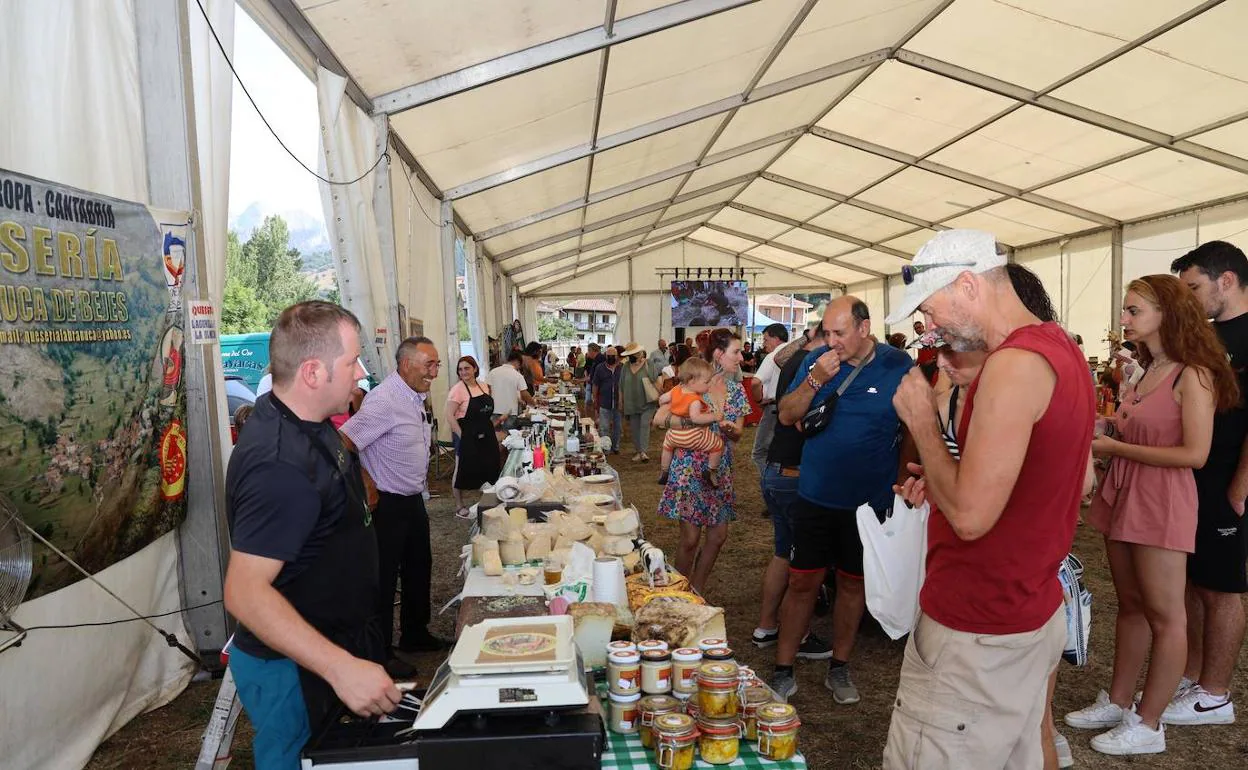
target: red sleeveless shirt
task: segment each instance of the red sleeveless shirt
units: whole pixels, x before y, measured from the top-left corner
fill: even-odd
[[[1069,552],[1074,537],[1093,428],[1095,397],[1083,355],[1068,334],[1058,324],[1046,323],[1018,328],[993,352],[1013,348],[1031,351],[1043,356],[1056,375],[1054,391],[1044,415],[1034,425],[1021,471],[1000,518],[989,532],[975,541],[962,541],[942,514],[934,510],[929,520],[926,577],[920,599],[922,610],[941,624],[962,632],[1000,635],[1033,631],[1049,620],[1062,601],[1062,591],[1057,576],[1059,564]],[[958,442],[964,449],[980,378],[971,384],[958,433]]]

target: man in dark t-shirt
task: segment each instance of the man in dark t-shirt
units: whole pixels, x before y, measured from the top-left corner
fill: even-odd
[[[1171,263],[1171,268],[1192,291],[1203,306],[1225,348],[1240,382],[1241,406],[1215,415],[1211,446],[1206,465],[1194,471],[1198,495],[1198,522],[1195,551],[1188,559],[1188,615],[1203,618],[1203,623],[1188,622],[1188,659],[1181,690],[1163,714],[1162,721],[1168,724],[1229,724],[1235,719],[1229,688],[1245,634],[1245,614],[1241,595],[1248,592],[1248,525],[1244,518],[1244,504],[1248,491],[1248,452],[1243,451],[1248,437],[1248,413],[1243,400],[1248,394],[1248,288],[1248,260],[1243,251],[1229,243],[1211,240]]]
[[[260,398],[231,456],[226,479],[227,516],[231,531],[232,549],[224,585],[225,608],[241,623],[228,661],[241,701],[256,731],[253,746],[257,768],[296,768],[312,727],[328,715],[339,700],[362,717],[392,712],[401,696],[381,664],[375,614],[378,579],[377,543],[357,463],[341,442],[328,417],[346,411],[356,381],[364,375],[359,363],[359,322],[350,312],[328,302],[314,301],[293,305],[281,313],[269,341],[274,390]]]

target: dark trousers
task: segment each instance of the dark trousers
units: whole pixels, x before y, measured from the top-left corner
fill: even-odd
[[[431,615],[430,600],[432,559],[429,522],[423,498],[420,494],[405,496],[379,491],[380,500],[374,515],[374,526],[378,540],[380,583],[379,613],[381,617],[386,650],[393,644],[393,606],[397,580],[402,579],[402,599],[400,613],[400,642],[413,642],[428,633],[427,628]]]

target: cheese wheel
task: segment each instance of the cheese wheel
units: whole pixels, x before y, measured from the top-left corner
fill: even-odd
[[[512,528],[518,531],[523,530],[524,526],[528,523],[528,514],[525,508],[516,507],[508,510],[507,512],[510,519]]]
[[[615,556],[622,556],[634,551],[632,539],[624,536],[616,536],[612,535],[605,538],[603,545],[603,551],[607,554]]]
[[[622,560],[624,568],[626,574],[631,574],[637,572],[641,567],[641,555],[638,551],[634,550],[626,554],[622,555]]]
[[[522,538],[517,540],[505,540],[500,543],[499,552],[503,565],[516,565],[523,564],[526,560],[525,548]]]
[[[549,537],[544,535],[540,535],[530,540],[525,552],[528,561],[540,560],[550,554],[551,548],[551,541]]]
[[[639,529],[639,518],[635,509],[627,509],[614,511],[608,514],[604,525],[607,533],[613,535],[632,535]]]
[[[500,556],[500,552],[496,550],[484,551],[482,564],[485,575],[490,576],[501,576],[503,573],[503,565]]]
[[[473,537],[472,542],[472,560],[474,566],[479,566],[483,564],[483,557],[485,552],[489,551],[493,551],[497,552],[499,547],[497,540],[489,539],[480,534]]]
[[[501,505],[485,511],[482,515],[482,534],[489,539],[500,540],[505,538],[510,525],[510,521],[506,511]]]

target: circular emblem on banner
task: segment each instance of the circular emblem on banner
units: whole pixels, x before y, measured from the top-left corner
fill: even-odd
[[[185,489],[187,459],[186,454],[186,436],[180,421],[174,420],[165,430],[161,436],[159,448],[161,475],[161,495],[166,500],[173,500],[179,498]]]
[[[183,363],[183,343],[184,335],[181,328],[171,325],[166,330],[161,342],[162,378],[159,403],[165,406],[173,406],[176,402],[184,368]]]

